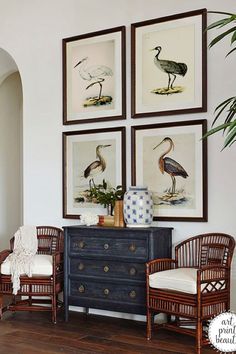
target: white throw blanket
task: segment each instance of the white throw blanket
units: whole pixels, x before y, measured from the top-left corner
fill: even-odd
[[[11,278],[13,285],[13,293],[15,296],[20,288],[20,275],[25,274],[30,277],[32,276],[32,272],[33,258],[37,252],[38,246],[37,231],[36,226],[21,226],[17,231],[14,236],[14,247],[13,252],[6,258],[5,262],[9,260],[11,264],[10,268],[11,272]]]

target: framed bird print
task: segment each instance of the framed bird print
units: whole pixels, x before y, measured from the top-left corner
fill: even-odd
[[[152,193],[154,205],[154,220],[171,221],[207,221],[207,140],[202,138],[207,129],[207,120],[195,120],[193,121],[183,121],[176,123],[169,123],[137,126],[131,127],[132,154],[133,158],[132,163],[132,185],[146,185]]]
[[[126,119],[126,103],[125,99],[126,95],[125,72],[125,26],[113,28],[63,39],[63,106],[63,124],[73,124],[122,119]]]
[[[89,212],[98,215],[103,215],[107,213],[103,206],[99,204],[94,196],[94,192],[95,188],[106,183],[107,190],[121,186],[126,190],[126,180],[125,127],[86,130],[65,132],[63,134],[63,218],[79,218],[80,214]]]
[[[207,13],[206,8],[194,11],[131,24],[131,30],[131,113],[133,118],[200,112],[205,112],[207,109],[207,65],[206,16]]]

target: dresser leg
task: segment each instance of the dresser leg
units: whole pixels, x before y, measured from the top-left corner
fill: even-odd
[[[84,313],[87,315],[89,315],[89,308],[84,308]]]

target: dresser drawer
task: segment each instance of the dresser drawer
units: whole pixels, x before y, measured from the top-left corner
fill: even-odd
[[[112,277],[117,278],[132,280],[138,280],[145,281],[145,264],[139,263],[114,261],[108,260],[100,260],[80,258],[70,257],[69,272],[70,275],[87,276],[105,277],[110,278]]]
[[[140,260],[144,261],[147,259],[148,255],[147,239],[136,238],[130,239],[122,237],[92,237],[88,237],[85,235],[73,235],[70,239],[70,244],[69,248],[71,256],[74,254],[79,255],[89,257],[89,256],[102,257],[113,259],[124,258]]]
[[[69,286],[69,296],[76,298],[78,300],[82,299],[86,299],[86,301],[95,300],[102,300],[108,302],[120,302],[124,303],[137,304],[144,303],[146,294],[145,287],[141,286],[134,286],[127,284],[112,283],[103,281],[104,282],[100,282],[92,280],[88,280],[84,279],[78,280],[71,278]]]

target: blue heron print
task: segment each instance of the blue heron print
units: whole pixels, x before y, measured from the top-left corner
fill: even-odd
[[[160,143],[153,148],[154,151],[157,147],[158,147],[164,143],[168,143],[169,145],[167,149],[165,151],[159,158],[158,162],[159,168],[162,174],[166,173],[171,177],[172,185],[170,189],[170,194],[173,196],[176,192],[176,177],[179,176],[186,179],[188,176],[188,174],[181,164],[173,159],[165,155],[167,155],[173,148],[174,150],[174,145],[173,140],[169,137],[165,137]]]

